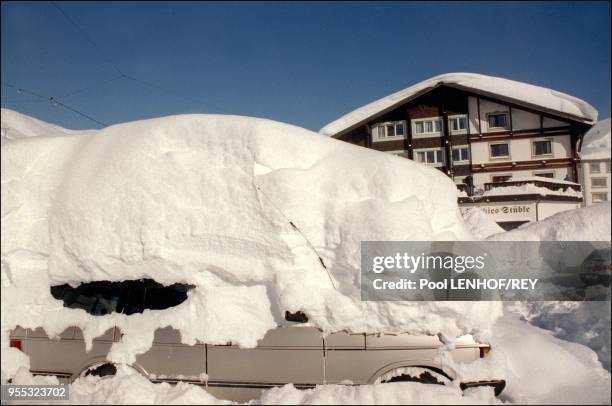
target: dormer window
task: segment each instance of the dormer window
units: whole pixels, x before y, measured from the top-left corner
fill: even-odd
[[[489,130],[504,130],[509,128],[508,112],[497,112],[488,114],[488,126]]]
[[[372,137],[373,141],[382,141],[402,139],[406,138],[406,130],[405,121],[396,121],[392,122],[379,123],[372,126]]]

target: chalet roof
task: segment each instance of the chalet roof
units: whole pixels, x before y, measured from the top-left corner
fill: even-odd
[[[607,117],[607,119],[597,122],[584,136],[581,149],[579,154],[582,160],[592,160],[611,159],[611,119]]]
[[[400,105],[434,89],[440,85],[444,85],[503,100],[560,116],[569,118],[576,121],[592,124],[596,122],[598,111],[586,102],[575,97],[550,89],[502,78],[472,73],[449,73],[433,77],[375,101],[348,113],[323,127],[319,132],[324,135],[333,136],[338,135],[365,123],[369,120],[385,113]]]

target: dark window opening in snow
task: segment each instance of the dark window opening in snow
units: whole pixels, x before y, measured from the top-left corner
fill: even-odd
[[[285,319],[288,321],[300,323],[304,323],[308,322],[308,318],[302,311],[298,311],[293,313],[286,310],[285,315]]]
[[[82,309],[93,315],[105,315],[113,312],[127,314],[142,313],[145,309],[156,310],[162,310],[179,305],[187,299],[187,292],[195,286],[177,283],[169,286],[164,286],[150,279],[142,279],[119,282],[99,281],[82,284],[74,288],[67,284],[51,286],[51,294],[55,299],[62,300],[65,307]]]

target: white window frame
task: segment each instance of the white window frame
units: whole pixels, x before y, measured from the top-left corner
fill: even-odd
[[[608,194],[604,192],[599,192],[592,192],[591,195],[591,199],[593,203],[602,202],[608,201]],[[595,198],[596,195],[603,196],[604,196],[604,199]]]
[[[494,177],[505,176],[509,177],[511,179],[513,175],[511,174],[513,173],[494,173],[490,175],[490,182],[496,182],[493,179]]]
[[[468,117],[466,114],[460,114],[458,115],[454,115],[448,116],[448,125],[450,135],[467,134],[469,124]],[[465,118],[466,127],[465,129],[455,130],[452,129],[451,120],[455,119],[459,119],[460,118]]]
[[[405,120],[400,120],[396,121],[390,121],[377,123],[371,126],[371,134],[373,142],[381,142],[399,140],[403,140],[407,138],[407,128]],[[387,136],[387,125],[393,125],[395,129],[400,123],[403,126],[404,134],[399,136],[395,135],[393,136]],[[378,131],[379,127],[385,127],[385,137],[381,138],[380,139]]]
[[[591,162],[587,165],[589,165],[589,173],[596,174],[600,174],[601,172],[601,166],[600,162]],[[595,172],[593,169],[593,168],[596,164],[597,169]]]
[[[438,116],[439,117],[432,117],[419,119],[415,119],[411,120],[412,132],[412,138],[422,138],[441,137],[442,135],[443,125],[442,118]],[[438,121],[439,123],[439,131],[419,133],[417,133],[416,128],[416,124],[419,123],[429,122],[429,121],[433,122]],[[435,127],[435,124],[432,125]]]
[[[489,158],[490,160],[503,159],[511,159],[511,143],[509,142],[504,141],[500,141],[498,142],[489,142],[488,145],[488,150]],[[504,144],[508,145],[508,155],[502,156],[493,156],[491,147],[494,145],[502,145],[500,144]]]
[[[451,156],[452,159],[454,164],[469,164],[470,160],[470,157],[471,153],[469,145],[465,144],[467,145],[457,145],[452,147]],[[453,157],[453,155],[452,151],[456,150],[460,150],[462,149],[467,149],[468,153],[468,155],[467,159],[463,159],[455,161]]]
[[[556,179],[556,171],[554,170],[543,170],[541,171],[534,171],[532,172],[533,176],[539,176],[542,174],[547,173],[545,174],[552,173],[553,175],[552,179]],[[545,179],[548,177],[541,177]]]
[[[533,158],[545,157],[549,157],[554,156],[554,146],[553,139],[551,138],[536,138],[531,140],[531,153]],[[542,141],[546,141],[550,143],[550,147],[551,152],[546,154],[536,154],[535,147],[535,143],[538,142],[544,142]]]
[[[494,112],[491,112],[486,114],[487,122],[486,120],[487,129],[490,131],[505,131],[510,129],[510,119],[509,112],[507,111],[498,111]],[[490,124],[490,116],[495,115],[502,115],[502,114],[506,115],[506,126],[504,127],[491,127]]]
[[[446,160],[444,148],[439,147],[435,148],[413,149],[413,157],[415,162],[418,162],[429,166],[436,167],[440,167],[445,166],[446,162],[444,161]],[[428,162],[421,162],[417,160],[418,153],[422,152],[426,153],[430,151],[434,151],[434,157],[437,157],[437,151],[441,151],[442,155],[441,153],[442,161],[440,162],[436,162],[438,161],[432,163]]]
[[[608,186],[608,182],[607,177],[592,177],[590,178],[591,188],[594,189],[606,189]],[[600,186],[602,185],[595,185],[593,181],[595,180],[603,180],[605,184],[606,185]]]

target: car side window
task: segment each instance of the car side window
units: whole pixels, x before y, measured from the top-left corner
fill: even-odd
[[[294,312],[286,311],[285,314],[285,320],[293,322],[302,323],[307,323],[308,321],[308,317],[301,311]]]
[[[175,284],[168,286],[164,286],[150,279],[140,279],[142,280],[117,282],[103,281],[85,283],[75,287],[66,284],[51,287],[51,294],[55,299],[62,300],[65,307],[82,309],[95,316],[108,314],[113,312],[122,313],[128,315],[142,312],[146,309],[161,310],[175,306],[185,301],[188,297],[187,292],[195,286],[184,284]]]

